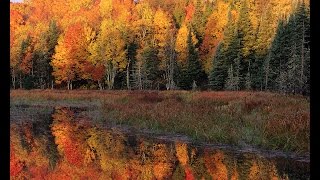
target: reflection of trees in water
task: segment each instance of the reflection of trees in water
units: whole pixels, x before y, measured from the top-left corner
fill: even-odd
[[[277,162],[268,160],[253,154],[234,154],[226,151],[195,147],[183,142],[161,142],[155,139],[129,134],[114,130],[106,129],[92,125],[87,120],[82,117],[78,116],[74,110],[69,108],[56,108],[51,118],[44,119],[40,119],[36,122],[20,124],[12,124],[10,130],[11,134],[10,141],[10,175],[16,179],[30,179],[34,178],[43,179],[77,179],[81,178],[98,179],[190,179],[229,179],[233,180],[242,179],[282,179],[286,178],[285,172],[279,173],[277,169]]]
[[[12,123],[10,129],[10,175],[12,175],[19,179],[20,178],[26,178],[28,179],[33,177],[44,178],[48,173],[51,170],[55,167],[58,156],[55,145],[53,141],[53,137],[49,129],[49,125],[50,121],[46,116],[38,116],[41,117],[41,123],[36,122],[32,121],[19,121],[19,123]]]

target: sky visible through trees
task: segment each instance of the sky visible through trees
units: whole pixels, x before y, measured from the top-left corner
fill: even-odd
[[[126,0],[73,0],[67,1],[29,0],[22,3],[10,3],[10,56],[11,88],[36,89],[56,88],[61,89],[154,89],[162,90],[171,89],[232,90],[262,90],[309,95],[310,73],[310,24],[309,1],[303,0],[164,0],[142,0],[138,1]]]

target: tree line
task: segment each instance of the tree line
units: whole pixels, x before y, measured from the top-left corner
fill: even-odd
[[[13,89],[20,88],[31,89],[35,88],[100,89],[183,89],[242,90],[265,90],[289,93],[309,94],[310,78],[310,29],[309,2],[298,0],[183,0],[172,1],[142,0],[138,1],[126,0],[71,0],[67,2],[60,0],[53,2],[46,0],[31,0],[21,3],[10,3],[10,53],[11,85]]]

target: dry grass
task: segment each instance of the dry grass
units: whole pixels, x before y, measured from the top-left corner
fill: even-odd
[[[11,105],[45,105],[56,106],[54,105],[99,107],[104,121],[119,124],[130,125],[139,129],[149,129],[162,132],[172,132],[187,135],[195,140],[217,143],[226,143],[241,146],[251,146],[288,151],[292,151],[298,153],[308,153],[309,149],[310,123],[309,100],[301,96],[287,96],[278,94],[263,92],[198,92],[176,91],[93,91],[85,90],[69,91],[33,90],[29,91],[15,90],[10,93],[11,101]]]

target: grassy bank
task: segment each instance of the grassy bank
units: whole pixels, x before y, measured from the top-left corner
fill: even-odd
[[[102,121],[133,126],[138,129],[148,129],[160,132],[171,132],[186,135],[196,140],[204,141],[214,143],[224,143],[242,146],[251,146],[300,153],[305,153],[309,152],[310,121],[309,100],[301,96],[286,96],[277,94],[262,92],[198,92],[176,91],[171,92],[163,91],[162,92],[152,91],[143,92],[139,91],[48,91],[35,90],[29,91],[15,90],[10,92],[11,105],[51,105],[88,107],[92,107],[100,112]]]

